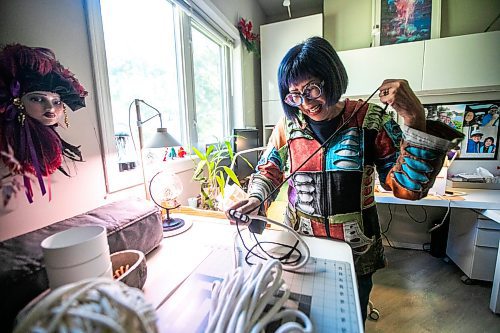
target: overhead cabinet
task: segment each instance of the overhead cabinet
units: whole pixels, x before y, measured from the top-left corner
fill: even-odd
[[[345,66],[349,80],[346,96],[369,95],[379,87],[384,79],[389,79],[402,78],[406,79],[414,90],[419,90],[422,85],[422,70],[424,55],[424,42],[418,42],[353,50],[339,52],[339,56]]]
[[[471,88],[500,89],[500,31],[484,33],[436,39],[417,42],[338,52],[340,57],[346,67],[349,77],[349,86],[345,96],[366,96],[371,94],[380,84],[384,79],[399,78],[407,79],[412,89],[417,92],[426,92],[439,90],[460,91],[466,88]]]
[[[422,90],[452,89],[468,87],[484,87],[500,85],[500,31],[430,40],[425,42],[425,46]]]

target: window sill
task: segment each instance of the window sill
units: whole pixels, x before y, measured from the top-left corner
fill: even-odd
[[[168,159],[165,161],[156,162],[152,163],[146,163],[145,169],[146,171],[146,179],[149,174],[154,174],[160,171],[167,171],[171,173],[175,173],[176,174],[188,171],[194,171],[194,169],[199,160],[199,158],[195,155],[188,155],[187,157],[181,158]]]

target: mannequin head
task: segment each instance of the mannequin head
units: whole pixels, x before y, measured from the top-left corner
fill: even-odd
[[[50,92],[40,91],[33,91],[23,95],[21,101],[25,109],[25,114],[38,121],[44,125],[49,126],[55,125],[58,123],[65,111],[65,106],[60,97],[59,94]]]
[[[27,173],[33,174],[38,180],[43,195],[46,191],[43,178],[60,169],[64,156],[78,160],[82,160],[81,154],[78,148],[69,144],[63,140],[55,130],[64,114],[64,121],[67,125],[66,106],[74,111],[85,106],[84,99],[88,94],[72,73],[60,64],[51,50],[45,48],[31,47],[18,44],[11,44],[0,49],[0,150],[3,161],[13,174],[23,174],[25,186],[31,187]],[[27,188],[26,193],[31,202],[31,188]]]

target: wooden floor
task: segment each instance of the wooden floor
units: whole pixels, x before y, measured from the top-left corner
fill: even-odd
[[[453,262],[431,256],[428,252],[413,250],[398,250],[386,247],[386,254],[389,264],[387,268],[380,270],[373,275],[374,287],[370,298],[380,312],[380,317],[378,321],[366,320],[366,333],[381,332],[385,333],[400,332],[408,333],[445,332],[455,333],[460,332],[474,333],[485,332],[500,333],[500,315],[493,314],[489,308],[491,288],[492,283],[483,283],[472,285],[465,285],[460,279],[463,274]]]

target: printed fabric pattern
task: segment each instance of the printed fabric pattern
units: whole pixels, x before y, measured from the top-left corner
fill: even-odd
[[[294,173],[288,182],[288,203],[284,221],[302,234],[346,241],[352,247],[357,275],[363,276],[385,266],[379,223],[374,197],[375,177],[377,171],[381,185],[386,189],[392,190],[396,197],[415,201],[426,196],[442,166],[447,150],[453,147],[463,135],[439,122],[427,121],[427,134],[410,128],[402,129],[379,105],[366,104],[360,109],[362,101],[345,100],[346,105],[338,133],[326,146],[318,150],[321,145],[314,137],[301,113],[294,121],[282,118],[275,127],[269,141],[268,147],[258,164],[257,171],[252,177],[249,188],[249,195],[264,200],[282,182],[285,176]],[[268,206],[274,195],[264,206]]]

